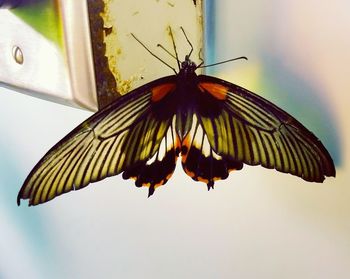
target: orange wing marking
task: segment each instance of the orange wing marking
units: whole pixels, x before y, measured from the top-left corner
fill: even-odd
[[[151,90],[152,94],[152,98],[150,99],[154,102],[157,102],[161,100],[169,93],[175,90],[176,86],[176,84],[174,83],[165,83],[167,84],[162,84],[155,87]]]
[[[214,97],[219,100],[225,100],[227,97],[228,88],[222,85],[214,83],[208,82],[200,82],[198,86],[202,92],[207,92],[211,94]]]

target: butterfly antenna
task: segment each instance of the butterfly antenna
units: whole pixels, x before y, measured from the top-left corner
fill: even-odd
[[[157,44],[157,47],[159,47],[172,57],[175,59],[176,59],[176,56],[174,55],[169,51],[162,45],[161,44]]]
[[[188,55],[188,59],[190,57],[193,51],[193,49],[194,49],[192,44],[187,36],[187,33],[186,35],[185,31],[183,27],[180,27],[187,41],[191,48],[190,53]]]
[[[159,57],[156,55],[145,46],[147,45],[144,45],[132,32],[131,34],[135,40],[145,48],[152,56],[156,58],[171,69],[175,72],[176,75],[177,73],[177,71],[171,66]]]
[[[177,51],[175,42],[172,30],[170,26],[168,26],[170,37],[171,35],[171,41],[172,39],[173,46],[175,53],[175,55],[177,62],[179,70],[181,69],[180,65],[180,61],[179,60]]]
[[[196,68],[203,68],[210,67],[222,64],[233,61],[238,60],[245,59],[243,60],[248,60],[248,58],[244,56],[240,56],[242,57],[239,57],[227,60],[212,64],[206,65],[202,65],[199,67]],[[203,64],[202,62],[201,64]]]

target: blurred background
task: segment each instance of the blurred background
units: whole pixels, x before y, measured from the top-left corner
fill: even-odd
[[[324,1],[272,1],[207,1],[206,62],[210,63],[244,55],[250,60],[225,64],[211,69],[209,74],[223,78],[264,96],[293,115],[318,136],[330,152],[336,164],[337,178],[327,178],[323,184],[308,183],[296,177],[259,167],[244,167],[242,171],[232,173],[227,180],[216,183],[214,190],[209,192],[204,184],[195,182],[185,175],[179,163],[171,180],[164,186],[159,188],[151,198],[147,198],[147,189],[137,189],[131,180],[125,181],[119,176],[107,179],[76,192],[71,192],[43,205],[28,208],[25,201],[20,208],[16,204],[17,194],[26,176],[47,150],[72,129],[88,117],[91,113],[19,94],[0,86],[0,156],[0,278],[251,278],[350,278],[350,127],[349,123],[350,85],[349,72],[350,50],[350,1],[334,0],[331,5]]]

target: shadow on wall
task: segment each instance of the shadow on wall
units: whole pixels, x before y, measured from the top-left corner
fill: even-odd
[[[269,57],[265,53],[265,60],[262,61],[262,71],[261,73],[264,78],[260,83],[261,90],[258,94],[264,96],[271,101],[293,116],[318,137],[325,146],[331,155],[336,166],[342,165],[342,157],[339,128],[335,118],[334,108],[328,105],[329,92],[320,92],[320,88],[315,88],[311,83],[289,71],[285,66],[276,59]]]

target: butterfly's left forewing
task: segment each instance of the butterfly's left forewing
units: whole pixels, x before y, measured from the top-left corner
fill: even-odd
[[[34,168],[25,181],[18,195],[18,203],[23,199],[29,199],[29,205],[34,205],[48,201],[57,196],[72,190],[78,190],[92,183],[125,171],[124,178],[133,177],[136,181],[136,185],[150,187],[150,192],[154,192],[154,188],[165,183],[175,169],[177,139],[174,135],[173,121],[174,113],[167,108],[163,109],[159,103],[176,89],[175,76],[169,76],[150,83],[137,89],[96,113],[66,136],[45,155]],[[165,167],[160,171],[159,164]]]
[[[202,75],[198,77],[198,88],[201,95],[198,103],[197,114],[198,122],[205,136],[209,142],[211,152],[220,158],[224,165],[232,162],[238,166],[243,163],[251,165],[261,165],[267,168],[274,168],[279,171],[299,176],[308,181],[322,182],[326,176],[335,176],[335,168],[331,157],[326,149],[318,139],[299,122],[290,115],[265,99],[243,88],[217,78]],[[212,167],[205,171],[209,177]]]

